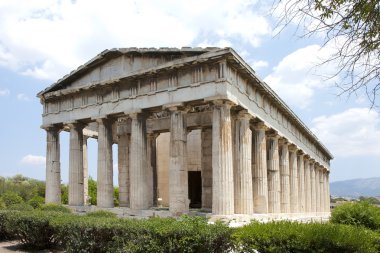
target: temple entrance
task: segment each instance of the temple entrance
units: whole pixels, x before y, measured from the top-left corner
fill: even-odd
[[[189,171],[188,174],[188,191],[190,202],[189,208],[201,208],[202,206],[202,187],[201,172],[199,171]]]

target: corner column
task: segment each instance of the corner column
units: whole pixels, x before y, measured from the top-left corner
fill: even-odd
[[[69,124],[70,130],[70,141],[69,164],[69,189],[68,204],[71,206],[84,206],[84,183],[83,152],[83,131],[84,125],[80,123],[73,123]]]
[[[213,108],[212,129],[212,163],[213,185],[213,189],[212,214],[225,215],[234,214],[234,198],[233,175],[232,144],[231,117],[230,110],[232,106],[232,103],[219,100],[215,100]]]
[[[252,117],[248,112],[244,110],[239,112],[235,124],[235,143],[234,152],[235,165],[234,172],[234,206],[236,214],[253,214],[253,204],[252,181],[252,158],[251,160],[252,152],[252,133],[250,129],[250,120]]]
[[[112,126],[113,120],[102,118],[97,120],[98,124],[98,157],[97,180],[97,206],[109,208],[114,207],[114,200],[113,177],[113,162],[112,149],[113,139],[112,130]]]
[[[281,189],[280,181],[279,160],[279,150],[278,145],[279,135],[275,134],[271,134],[267,135],[267,143],[268,155],[267,159],[268,173],[268,213],[280,213],[281,209],[281,197],[280,193]]]
[[[147,151],[146,117],[141,113],[136,113],[129,115],[132,119],[131,130],[130,157],[130,208],[134,210],[139,210],[151,208],[150,204],[151,202],[149,198],[149,180],[147,170],[148,170]]]
[[[266,132],[267,127],[261,122],[253,125],[253,132],[252,161],[252,166],[253,174],[252,172],[253,182],[253,195],[254,209],[254,213],[268,213],[268,192],[267,169],[267,162],[266,139],[265,130]]]
[[[280,146],[279,153],[280,170],[281,202],[281,213],[290,213],[290,181],[289,160],[289,154],[288,143],[286,139],[282,138],[279,141]]]
[[[119,194],[119,207],[130,207],[130,197],[129,195],[130,191],[129,164],[130,136],[127,132],[127,120],[123,120],[118,122],[118,172]]]
[[[59,139],[60,128],[53,126],[45,128],[47,135],[46,139],[47,143],[46,160],[46,180],[45,199],[45,203],[54,203],[61,204],[61,182],[60,159],[60,137]]]
[[[297,153],[297,149],[295,145],[290,145],[289,148],[289,169],[290,177],[289,181],[290,187],[290,212],[292,213],[296,213],[300,212],[299,209],[299,184],[298,179],[299,181],[298,170]]]
[[[326,192],[326,196],[325,194],[326,200],[326,212],[330,212],[330,192],[329,175],[330,171],[326,171],[325,176],[325,180],[326,188],[325,186]]]

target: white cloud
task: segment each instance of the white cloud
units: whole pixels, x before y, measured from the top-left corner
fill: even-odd
[[[260,60],[258,61],[254,61],[250,64],[251,66],[254,70],[262,68],[268,67],[268,65],[269,65],[267,61]]]
[[[338,77],[332,78],[326,80],[326,76],[331,76],[336,67],[333,63],[315,67],[330,56],[333,51],[332,46],[327,46],[322,48],[318,45],[311,45],[306,47],[299,49],[283,58],[277,66],[273,68],[273,72],[263,80],[288,103],[296,107],[305,108],[309,105],[316,90],[331,86],[334,82],[338,81]]]
[[[10,92],[8,89],[0,89],[0,96],[7,96],[11,93]]]
[[[141,47],[152,46],[158,47],[163,46],[178,47],[196,44],[201,41],[224,46],[231,45],[231,41],[235,40],[256,47],[260,45],[262,37],[270,35],[271,29],[266,17],[257,14],[258,9],[256,0],[220,1],[216,0],[204,1],[199,0],[191,1],[141,1],[109,0],[106,5],[103,1],[85,0],[74,1],[46,0],[26,1],[18,0],[9,0],[0,2],[0,32],[1,36],[0,45],[0,64],[23,74],[41,79],[55,80],[83,63],[96,54],[107,48],[135,46]]]
[[[17,99],[21,101],[30,101],[30,99],[27,95],[23,93],[19,93],[18,95],[17,93]]]
[[[334,155],[343,157],[361,155],[375,155],[380,156],[380,115],[376,111],[365,108],[352,108],[340,113],[328,116],[324,116],[318,117],[313,120],[313,126],[312,130],[321,140],[324,143],[331,149]]]
[[[28,165],[44,165],[46,162],[46,158],[44,156],[40,156],[29,154],[25,156],[21,159],[21,164]]]

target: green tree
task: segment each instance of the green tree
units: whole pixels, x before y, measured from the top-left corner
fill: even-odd
[[[23,200],[17,193],[13,192],[7,192],[3,194],[2,197],[1,197],[6,207],[9,207],[13,205],[20,204],[24,202]]]
[[[350,95],[359,92],[364,92],[367,96],[372,106],[376,106],[376,97],[380,90],[380,1],[369,0],[275,0],[275,13],[280,12],[280,17],[278,25],[281,31],[290,24],[298,24],[298,31],[302,30],[302,36],[321,35],[325,36],[325,45],[331,43],[337,47],[337,51],[322,63],[336,62],[338,65],[338,70],[331,78],[338,75],[343,78],[342,82],[336,85],[341,89],[341,94],[346,94]]]
[[[97,182],[91,177],[89,177],[88,182],[88,194],[90,198],[90,204],[92,205],[96,205],[97,203]]]

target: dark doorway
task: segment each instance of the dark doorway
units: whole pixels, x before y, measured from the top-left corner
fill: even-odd
[[[201,208],[202,204],[201,202],[202,200],[202,189],[201,172],[199,171],[189,171],[188,174],[188,191],[190,202],[189,208]]]

